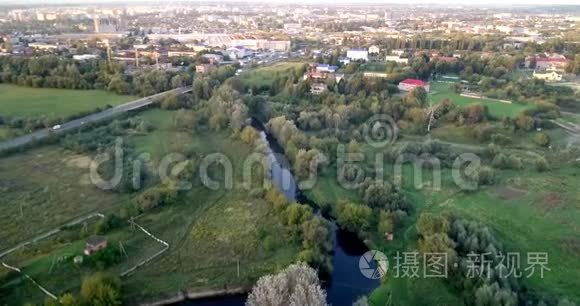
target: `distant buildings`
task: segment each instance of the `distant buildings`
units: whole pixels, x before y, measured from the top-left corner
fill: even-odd
[[[423,81],[418,79],[406,79],[402,81],[401,81],[398,86],[399,90],[404,91],[411,91],[416,88],[423,87],[428,93],[429,89],[429,83]]]
[[[82,54],[78,55],[73,55],[73,59],[77,61],[85,61],[94,59],[98,59],[99,57],[98,55],[94,54]]]
[[[28,44],[29,47],[34,49],[41,50],[55,50],[59,48],[59,46],[51,44],[38,42],[33,42]]]
[[[357,60],[368,61],[368,56],[369,52],[365,49],[352,49],[347,51],[347,57],[349,60],[353,60],[355,61]]]
[[[197,54],[196,52],[186,51],[169,51],[168,50],[167,55],[169,58],[176,57],[193,57]]]
[[[231,41],[230,46],[237,47],[242,47],[253,50],[264,49],[262,50],[284,51],[290,51],[291,43],[289,40],[277,40],[255,39],[235,39]]]
[[[408,64],[409,62],[409,58],[402,58],[398,55],[388,55],[385,57],[385,61],[388,62],[394,62],[402,64]]]

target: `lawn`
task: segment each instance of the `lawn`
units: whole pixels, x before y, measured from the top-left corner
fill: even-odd
[[[5,84],[0,84],[0,114],[11,117],[36,118],[41,117],[52,118],[61,118],[105,107],[108,105],[117,105],[137,99],[136,97],[130,96],[123,96],[99,90],[78,90],[24,87]]]
[[[258,86],[256,87],[270,86],[272,82],[277,75],[283,76],[287,76],[294,71],[298,71],[303,67],[304,63],[300,62],[282,62],[272,65],[250,70],[242,73],[239,77],[242,79],[246,86]]]
[[[451,83],[441,82],[432,82],[430,89],[430,103],[435,104],[439,103],[446,99],[450,100],[457,105],[461,107],[474,104],[481,104],[486,105],[493,116],[500,118],[507,116],[514,117],[523,111],[531,107],[532,106],[514,103],[506,103],[485,99],[480,99],[461,96],[450,89]]]
[[[381,62],[369,62],[362,64],[359,69],[364,72],[385,72],[387,67],[385,63]]]
[[[231,136],[229,132],[208,132],[176,131],[173,125],[175,111],[150,110],[140,115],[157,128],[146,135],[129,135],[126,140],[133,145],[138,153],[150,153],[151,159],[147,166],[154,177],[160,161],[168,152],[180,152],[184,149],[200,157],[222,152],[232,162],[234,186],[231,190],[224,189],[212,190],[202,185],[198,177],[194,179],[192,189],[183,192],[175,204],[150,210],[138,217],[136,221],[154,235],[169,243],[169,249],[158,258],[123,279],[125,304],[129,304],[171,296],[180,290],[196,291],[250,286],[261,275],[275,271],[294,261],[301,245],[288,240],[288,230],[280,224],[270,206],[263,200],[251,197],[241,183],[244,158],[252,152],[252,148]],[[116,211],[136,194],[125,196],[101,191],[90,185],[84,185],[83,158],[68,153],[57,147],[51,146],[0,159],[0,169],[4,170],[0,182],[6,202],[0,202],[8,209],[0,209],[2,217],[0,240],[4,249],[44,231],[60,226],[72,218],[84,215],[91,211]],[[84,246],[84,239],[61,243],[60,233],[38,245],[32,245],[24,251],[7,257],[11,264],[22,268],[41,284],[57,294],[68,292],[77,293],[83,276],[95,271],[78,267],[68,261],[49,273],[51,262],[62,255],[79,254]],[[127,258],[106,270],[117,275],[141,260],[161,250],[163,246],[142,234],[131,231],[129,225],[106,235],[113,246],[122,242],[128,254]],[[20,305],[28,301],[39,303],[45,298],[29,281],[20,277],[13,277],[0,286],[0,304],[17,301]],[[224,178],[218,167],[210,167],[210,175],[215,179]],[[19,202],[25,204],[24,216],[20,216]]]

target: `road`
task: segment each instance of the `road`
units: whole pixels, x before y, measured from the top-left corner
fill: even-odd
[[[0,151],[19,147],[30,143],[34,141],[43,139],[55,134],[60,134],[80,127],[85,124],[111,118],[119,114],[142,108],[158,101],[162,97],[170,93],[181,94],[191,91],[191,86],[186,86],[146,97],[110,108],[98,113],[96,113],[60,124],[60,128],[56,129],[50,128],[41,129],[29,134],[17,137],[0,143]]]

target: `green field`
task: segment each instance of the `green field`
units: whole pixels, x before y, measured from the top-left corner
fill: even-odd
[[[90,160],[89,156],[73,154],[55,146],[48,146],[9,156],[0,159],[0,192],[2,196],[0,203],[0,250],[1,250],[59,226],[77,217],[83,216],[96,211],[105,212],[121,205],[128,198],[112,193],[104,192],[96,188],[90,181],[88,167]]]
[[[449,88],[452,84],[451,83],[439,82],[436,81],[431,83],[429,99],[430,99],[430,103],[435,104],[439,103],[446,99],[450,100],[454,103],[461,107],[473,104],[481,104],[487,106],[491,115],[500,118],[507,116],[514,117],[523,111],[531,107],[531,106],[514,103],[506,103],[485,99],[480,99],[468,97],[464,97],[454,92]]]
[[[369,62],[362,64],[359,69],[362,71],[375,72],[385,72],[386,70],[387,65],[385,63],[381,62]]]
[[[123,279],[123,297],[128,304],[171,296],[183,289],[194,291],[250,286],[260,276],[283,267],[294,261],[301,245],[287,241],[288,230],[280,224],[270,206],[262,199],[250,197],[241,182],[243,160],[253,150],[250,146],[232,137],[229,132],[203,132],[179,131],[173,126],[175,111],[150,110],[141,115],[157,128],[148,134],[136,134],[125,137],[138,153],[150,153],[152,158],[147,165],[153,184],[159,184],[155,173],[160,161],[166,154],[186,149],[200,157],[215,153],[225,154],[233,165],[234,188],[230,190],[223,188],[214,191],[202,185],[197,176],[191,189],[183,192],[175,204],[150,210],[138,217],[136,221],[153,234],[169,243],[170,247],[162,256]],[[0,159],[0,169],[4,170],[0,182],[5,201],[0,202],[3,231],[0,235],[1,249],[5,249],[45,231],[59,227],[74,217],[86,215],[90,211],[115,212],[139,193],[127,196],[101,191],[86,182],[86,170],[81,167],[86,161],[86,156],[73,155],[57,147],[51,146]],[[64,243],[59,234],[30,246],[25,251],[12,254],[6,258],[9,263],[19,267],[52,291],[60,295],[66,291],[77,293],[83,276],[95,271],[85,268],[77,268],[69,259],[50,272],[53,259],[65,255],[79,255],[84,245],[84,239]],[[140,233],[131,232],[129,225],[106,235],[114,246],[121,240],[127,252],[127,258],[106,270],[117,274],[162,249],[162,245]],[[0,304],[9,303],[42,302],[44,295],[25,278],[12,276],[4,285],[0,280]],[[218,181],[224,175],[219,167],[210,167],[210,176]],[[20,216],[20,205],[24,205],[23,216]],[[0,278],[8,271],[2,268]]]
[[[270,86],[272,82],[277,75],[284,76],[288,76],[292,71],[296,71],[300,69],[305,63],[299,62],[281,62],[273,65],[250,70],[242,73],[240,77],[247,86],[255,86],[259,87],[264,86]]]
[[[418,189],[414,186],[413,171],[410,165],[403,167],[403,187],[415,209],[412,214],[395,232],[395,239],[389,243],[380,237],[373,238],[373,247],[383,251],[390,259],[398,252],[414,250],[418,239],[415,227],[415,220],[420,213],[426,211],[441,213],[447,212],[478,221],[489,226],[508,252],[519,252],[522,257],[522,268],[526,266],[526,252],[548,252],[550,270],[541,279],[537,273],[531,278],[521,278],[519,282],[542,294],[565,297],[578,303],[580,283],[576,275],[580,274],[580,230],[577,225],[580,218],[580,192],[574,186],[580,183],[577,166],[571,166],[569,159],[559,153],[552,153],[529,147],[504,149],[522,158],[524,165],[523,170],[496,170],[497,183],[492,186],[481,188],[474,192],[462,192],[453,181],[449,170],[442,170],[442,190],[429,189],[432,176],[430,170],[425,170],[425,187]],[[387,278],[382,286],[373,292],[370,298],[374,305],[383,305],[388,301],[396,301],[396,305],[457,305],[461,304],[452,288],[440,279]],[[331,208],[341,201],[364,202],[358,190],[346,190],[338,185],[334,168],[323,171],[315,187],[306,193],[317,203],[330,204]],[[533,162],[538,155],[545,155],[553,169],[547,172],[539,172],[533,169]],[[374,160],[373,153],[382,151],[367,147],[363,147],[367,154],[366,163],[368,168]],[[393,177],[393,165],[387,162],[384,171],[388,181]],[[528,135],[525,141],[531,141]]]
[[[131,96],[122,96],[104,91],[96,90],[78,90],[22,87],[13,85],[0,84],[0,114],[11,117],[34,118],[38,118],[42,117],[51,119],[65,117],[105,107],[108,105],[117,105],[137,99]]]

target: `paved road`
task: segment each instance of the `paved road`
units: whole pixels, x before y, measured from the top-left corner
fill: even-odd
[[[48,128],[36,131],[32,133],[8,140],[4,142],[0,142],[0,150],[10,149],[25,145],[34,141],[49,137],[54,134],[59,134],[78,128],[87,123],[94,122],[110,118],[116,115],[147,106],[158,101],[162,97],[170,93],[181,94],[191,91],[191,86],[187,86],[185,87],[179,88],[153,95],[107,109],[101,112],[92,114],[87,116],[60,124],[60,128],[56,129]]]

